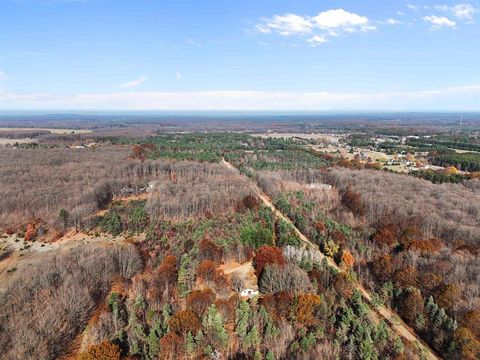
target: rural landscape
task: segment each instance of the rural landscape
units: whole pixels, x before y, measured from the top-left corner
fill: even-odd
[[[414,0],[410,1],[354,0],[0,0],[0,360],[480,360],[480,0]]]
[[[460,128],[454,115],[440,131],[418,115],[413,120],[377,121],[372,126],[363,120],[351,121],[347,130],[340,119],[334,121],[253,119],[244,120],[239,129],[216,129],[215,121],[179,122],[183,132],[171,128],[171,122],[132,121],[127,127],[114,125],[97,116],[57,123],[38,117],[36,124],[45,124],[45,128],[28,128],[29,120],[2,119],[0,218],[1,348],[5,359],[196,359],[200,358],[237,359],[477,359],[480,351],[479,333],[480,305],[479,280],[480,196],[480,117],[471,113]],[[321,125],[323,131],[309,129]]]

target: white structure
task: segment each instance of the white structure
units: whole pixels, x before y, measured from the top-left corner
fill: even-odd
[[[241,291],[241,295],[242,297],[246,297],[251,298],[258,295],[260,291],[247,288]]]
[[[332,189],[332,185],[320,183],[312,183],[308,184],[308,186],[311,190],[312,189],[326,190],[330,190]]]

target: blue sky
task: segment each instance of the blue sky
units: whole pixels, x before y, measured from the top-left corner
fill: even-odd
[[[0,109],[181,110],[480,110],[480,3],[476,1],[391,1],[233,0],[211,1],[191,0],[0,0]]]

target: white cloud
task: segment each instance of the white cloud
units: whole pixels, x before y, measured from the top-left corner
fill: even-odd
[[[422,18],[425,21],[431,24],[431,29],[435,30],[440,28],[443,27],[455,28],[456,26],[456,22],[447,18],[443,16],[429,15],[431,16],[426,16]]]
[[[444,5],[437,5],[433,7],[439,11],[451,13],[451,15],[458,19],[468,23],[468,22],[472,22],[474,18],[474,14],[478,11],[473,5],[466,3],[463,3],[452,6]]]
[[[302,36],[313,34],[307,41],[309,44],[316,43],[326,42],[329,37],[338,36],[344,34],[359,32],[367,32],[376,30],[375,26],[371,24],[370,20],[366,17],[340,9],[333,9],[321,12],[315,16],[304,16],[295,14],[275,15],[270,18],[262,18],[260,22],[255,27],[258,32],[264,34],[276,33],[285,36],[297,35]]]
[[[272,18],[268,19],[263,19],[264,21],[256,26],[257,30],[264,34],[268,34],[273,31],[281,35],[287,36],[295,34],[300,34],[311,33],[313,25],[309,18],[294,14],[286,14],[284,15],[276,15]]]
[[[416,11],[418,11],[419,10],[417,6],[412,4],[407,4],[406,7],[411,10]]]
[[[405,13],[401,11],[397,11],[397,15],[400,16],[405,16]]]
[[[402,21],[392,18],[390,18],[386,20],[385,23],[389,25],[398,25],[403,23]]]
[[[141,76],[141,77],[135,80],[130,81],[123,83],[118,86],[121,88],[133,88],[138,86],[145,82],[147,79],[147,77],[145,76]]]
[[[473,19],[473,15],[477,12],[477,9],[470,4],[460,4],[453,6],[451,9],[455,17],[461,20],[470,21],[474,20]]]
[[[11,109],[60,110],[64,109],[95,110],[176,110],[180,111],[199,110],[300,110],[308,111],[321,110],[415,110],[423,109],[434,110],[458,109],[476,111],[480,110],[480,83],[475,85],[452,87],[434,90],[368,93],[341,93],[324,91],[318,92],[258,91],[209,91],[187,92],[147,92],[101,93],[70,95],[60,95],[45,93],[24,94],[4,92],[0,90],[1,106],[4,110]]]
[[[324,43],[328,42],[327,38],[323,36],[319,35],[315,35],[307,40],[307,41],[310,45],[314,47]]]
[[[0,72],[0,80],[4,80],[8,79],[8,76],[5,72],[1,71]]]
[[[316,16],[311,19],[317,28],[324,29],[335,30],[339,29],[344,30],[349,32],[362,31],[368,31],[373,30],[372,25],[370,25],[368,18],[357,14],[348,12],[342,9],[334,9],[326,11],[320,13]]]
[[[175,73],[177,79],[180,80],[182,78],[181,73],[177,71],[176,74]]]

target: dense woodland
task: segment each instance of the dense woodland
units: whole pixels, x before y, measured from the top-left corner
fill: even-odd
[[[164,172],[169,172],[169,162],[153,161],[140,162],[127,159],[131,153],[130,147],[116,146],[107,147],[96,150],[56,148],[50,149],[1,149],[0,154],[0,177],[2,184],[0,188],[0,227],[14,230],[34,219],[40,219],[51,225],[61,225],[88,226],[92,224],[92,216],[95,212],[108,206],[114,196],[120,194],[125,187],[135,191],[145,187],[149,181]],[[68,219],[62,219],[59,215],[63,208],[68,215]]]
[[[409,342],[378,316],[377,305],[391,308],[440,356],[447,359],[475,359],[479,357],[480,281],[479,245],[480,235],[480,181],[464,179],[456,184],[436,184],[423,179],[373,170],[357,170],[361,164],[338,161],[308,150],[298,141],[255,138],[245,134],[172,134],[139,138],[105,136],[94,149],[71,149],[54,140],[31,149],[0,149],[0,236],[31,244],[35,241],[66,241],[62,235],[73,231],[107,240],[34,254],[7,274],[0,273],[9,283],[0,292],[0,343],[5,359],[52,359],[69,355],[83,360],[102,359],[423,359],[422,350],[416,342]],[[268,195],[275,206],[312,244],[303,241],[291,224],[275,214],[258,196],[260,190]],[[374,300],[367,302],[357,289],[360,281],[371,293]],[[249,298],[240,296],[243,289],[259,289],[259,295]],[[55,236],[45,238],[42,234],[55,232]],[[333,268],[324,255],[338,266]]]
[[[468,338],[478,337],[478,328],[475,322],[480,309],[479,276],[480,264],[478,259],[480,230],[479,206],[480,202],[479,180],[473,180],[464,184],[450,184],[436,185],[424,180],[377,171],[335,168],[324,171],[259,172],[259,185],[276,199],[276,206],[290,217],[299,229],[317,242],[324,252],[341,261],[343,251],[348,250],[356,260],[355,269],[362,281],[376,291],[383,302],[396,309],[402,317],[441,353],[447,352],[452,358],[459,349],[453,351],[454,343],[458,344],[459,333]],[[325,191],[312,190],[305,184],[326,183],[334,186],[333,190]],[[436,307],[442,314],[443,320],[436,320],[428,312],[430,307]],[[468,348],[462,355],[467,358],[474,355]],[[420,309],[409,308],[414,303],[423,304]],[[444,321],[447,327],[433,324]],[[412,303],[405,307],[405,301]]]

